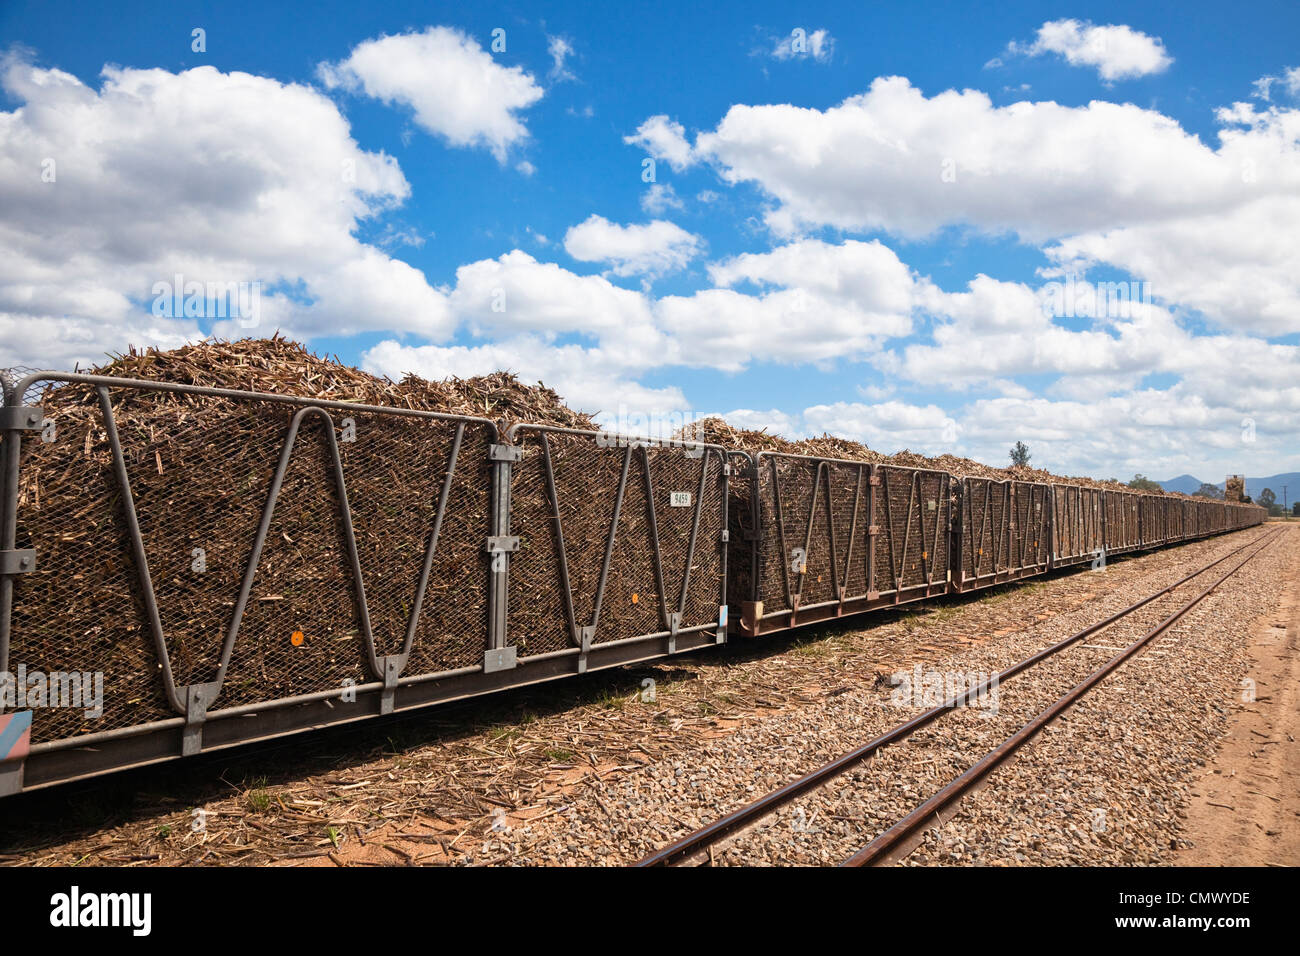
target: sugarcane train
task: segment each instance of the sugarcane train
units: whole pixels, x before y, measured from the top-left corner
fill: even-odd
[[[702,441],[638,440],[552,424],[513,424],[416,408],[91,374],[32,372],[7,376],[0,422],[0,794],[8,794],[607,668],[654,660],[734,640],[1013,581],[1258,525],[1264,512],[1254,505],[1059,483],[993,479],[883,463],[760,452]]]

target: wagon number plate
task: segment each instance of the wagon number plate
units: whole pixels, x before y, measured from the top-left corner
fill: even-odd
[[[692,495],[688,492],[670,492],[670,507],[690,507],[692,500]]]

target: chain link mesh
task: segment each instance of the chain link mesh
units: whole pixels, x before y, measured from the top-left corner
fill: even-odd
[[[126,507],[133,502],[166,648],[177,687],[214,680],[295,407],[278,402],[180,394],[116,385],[109,390],[131,496],[120,487],[96,387],[46,382],[38,393],[53,427],[24,441],[19,485],[19,546],[37,549],[37,571],[16,578],[10,660],[31,670],[102,672],[105,712],[93,721],[70,709],[43,708],[35,713],[32,739],[40,741],[108,730],[173,716],[147,610],[146,589],[134,558]],[[374,681],[361,622],[363,584],[378,656],[401,651],[459,422],[371,412],[335,411],[329,420],[317,412],[302,415],[216,707],[237,706]],[[486,540],[489,520],[488,446],[494,431],[488,423],[466,422],[407,676],[480,663],[486,643]],[[347,551],[346,517],[351,517],[361,572],[358,582]],[[333,427],[349,508],[345,510],[328,430]]]
[[[1049,486],[1042,484],[1012,481],[1013,497],[1016,508],[1016,533],[1017,548],[1014,553],[1015,559],[1014,570],[1045,566],[1050,556],[1050,519]]]
[[[966,478],[963,483],[964,511],[962,525],[963,536],[962,575],[963,583],[977,581],[985,577],[1007,570],[1010,550],[1008,508],[1009,488],[1008,483],[980,478]]]
[[[758,474],[762,532],[759,544],[760,580],[764,613],[789,609],[786,587],[798,597],[801,608],[841,600],[835,586],[842,588],[845,601],[865,596],[868,589],[867,561],[869,529],[870,465],[824,459],[809,459],[772,453],[759,457]]]
[[[520,537],[520,548],[510,563],[508,636],[524,657],[573,647],[560,570],[566,565],[575,627],[591,626],[620,483],[627,472],[593,644],[600,644],[669,630],[664,614],[682,611],[680,629],[716,623],[723,597],[724,457],[719,451],[675,446],[637,446],[598,441],[596,435],[523,429],[519,437],[522,459],[514,466],[511,494],[511,534]],[[684,607],[680,604],[697,506],[700,517]],[[652,499],[662,573],[662,597],[656,574],[650,503]],[[558,522],[552,502],[545,453],[549,449]]]
[[[948,473],[881,465],[877,470],[882,482],[877,490],[875,523],[879,528],[876,551],[876,572],[877,590],[882,594],[917,587],[946,585],[949,556],[950,485],[954,479]]]
[[[1102,515],[1102,493],[1100,489],[1066,485],[1053,485],[1054,518],[1053,537],[1053,549],[1059,561],[1069,561],[1094,555],[1103,545],[1101,529]]]
[[[1107,490],[1103,494],[1105,505],[1108,548],[1112,552],[1136,547],[1141,543],[1138,534],[1138,514],[1137,495]]]

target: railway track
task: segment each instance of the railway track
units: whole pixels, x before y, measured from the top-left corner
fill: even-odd
[[[987,680],[902,723],[853,750],[680,839],[637,862],[637,866],[711,865],[718,847],[758,827],[782,807],[798,799],[810,796],[892,744],[897,744],[943,716],[963,708],[1005,682],[1094,635],[1130,619],[1132,615],[1247,552],[1208,585],[1175,608],[1098,667],[1090,669],[1086,676],[980,759],[859,850],[844,859],[842,866],[883,865],[905,857],[930,827],[951,817],[963,797],[979,787],[989,774],[1084,695],[1176,623],[1281,536],[1281,531],[1263,532],[1167,586],[996,673]]]

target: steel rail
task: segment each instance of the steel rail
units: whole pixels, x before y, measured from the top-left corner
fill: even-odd
[[[768,815],[785,804],[816,789],[891,744],[898,742],[947,713],[986,693],[995,681],[1000,684],[1064,649],[1106,628],[1261,541],[1261,536],[1257,536],[1206,565],[1135,603],[1024,659],[980,684],[889,730],[865,744],[645,857],[635,865],[643,867],[674,865],[703,851]]]
[[[998,746],[863,848],[843,862],[841,866],[856,867],[886,863],[911,838],[927,828],[932,817],[950,807],[1064,711],[1204,600],[1224,582],[1270,546],[1282,532],[1275,531],[1266,535],[1257,548],[1214,582],[1104,664],[1093,671],[1083,680]]]

